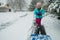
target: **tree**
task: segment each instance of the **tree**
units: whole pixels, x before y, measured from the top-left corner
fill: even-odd
[[[19,9],[22,10],[22,9],[25,5],[27,3],[23,0],[9,0],[7,1],[10,6],[15,10]]]
[[[32,0],[32,1],[29,8],[30,11],[33,11],[35,8],[36,3],[40,1],[41,2],[43,2],[43,0]]]

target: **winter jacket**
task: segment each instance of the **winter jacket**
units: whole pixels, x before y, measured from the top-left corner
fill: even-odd
[[[36,8],[34,10],[34,17],[37,18],[42,18],[44,16],[42,16],[45,12],[45,11],[42,7],[41,10],[37,11],[39,10]]]

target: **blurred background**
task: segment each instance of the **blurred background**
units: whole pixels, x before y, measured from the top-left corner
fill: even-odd
[[[43,15],[45,15],[42,19],[42,25],[44,25],[46,33],[48,34],[46,35],[50,35],[52,39],[53,40],[60,40],[60,0],[0,0],[0,40],[27,40],[28,36],[29,36],[30,33],[31,35],[31,30],[28,30],[32,27],[33,23],[34,17],[33,11],[35,8],[36,3],[40,1],[41,3],[42,1],[42,6],[45,10],[45,14]]]
[[[33,11],[35,7],[35,4],[40,1],[41,3],[42,1],[42,6],[46,11],[47,13],[47,11],[51,13],[56,14],[59,16],[60,16],[60,0],[0,0],[0,12],[11,12],[24,11]]]

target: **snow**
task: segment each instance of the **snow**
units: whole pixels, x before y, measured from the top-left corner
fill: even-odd
[[[60,35],[59,37],[60,33],[60,30],[59,32],[60,28],[60,20],[57,20],[55,16],[55,18],[51,17],[54,15],[51,15],[53,14],[49,15],[45,17],[42,19],[42,23],[45,27],[47,34],[51,36],[52,40],[60,40]]]
[[[2,27],[0,28],[1,30],[0,30],[0,40],[26,40],[27,39],[26,36],[27,36],[27,33],[32,24],[32,19],[33,17],[31,17],[32,16],[31,14],[29,16],[28,13],[30,13],[30,12],[27,12],[27,16],[23,16],[26,15],[26,12],[16,12],[16,13],[14,13],[12,12],[12,13],[0,13],[0,18],[1,19],[0,22],[2,22],[0,23],[1,25],[0,26]],[[8,26],[1,26],[2,24],[5,24],[5,23],[9,22],[10,24]],[[3,23],[1,24],[1,23]],[[31,18],[30,17],[31,17]],[[6,24],[7,25],[7,24]],[[5,27],[5,28],[4,28]]]
[[[4,13],[0,13],[0,40],[27,40],[28,37],[31,32],[29,29],[30,29],[33,23],[33,12],[8,12]],[[43,16],[42,23],[45,27],[47,34],[48,35],[50,35],[52,39],[53,40],[59,40],[60,38],[59,39],[60,35],[59,37],[60,33],[60,30],[59,32],[60,28],[60,20],[55,19],[57,18],[50,17],[53,15],[48,15],[44,17]]]

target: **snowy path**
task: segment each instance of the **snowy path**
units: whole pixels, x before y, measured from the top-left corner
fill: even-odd
[[[33,18],[33,17],[31,17],[32,15],[27,15],[27,16],[23,17],[23,15],[27,14],[25,12],[24,13],[22,12],[22,14],[20,14],[21,12],[20,13],[11,13],[11,14],[9,13],[9,14],[0,14],[1,16],[0,18],[1,20],[0,21],[2,23],[4,21],[5,23],[9,22],[9,23],[14,23],[9,25],[9,26],[6,27],[6,26],[2,26],[5,27],[5,29],[2,28],[2,30],[0,31],[0,40],[26,40],[26,37],[27,37],[27,33],[32,24],[32,19],[31,18]],[[21,18],[20,16],[22,16]],[[29,12],[26,12],[29,13]],[[31,18],[30,17],[31,17]],[[6,25],[7,25],[7,24]]]
[[[26,40],[27,39],[28,31],[32,25],[33,20],[33,16],[32,12],[19,12],[13,13],[14,12],[10,13],[0,13],[0,40]],[[60,28],[60,21],[56,19],[51,17],[51,15],[49,15],[47,16],[42,19],[42,23],[45,27],[47,34],[51,36],[52,38],[52,40],[60,40],[60,35],[59,37],[60,33],[60,30],[59,32]],[[23,16],[24,14],[25,16]],[[25,14],[26,14],[27,15],[25,15]]]

